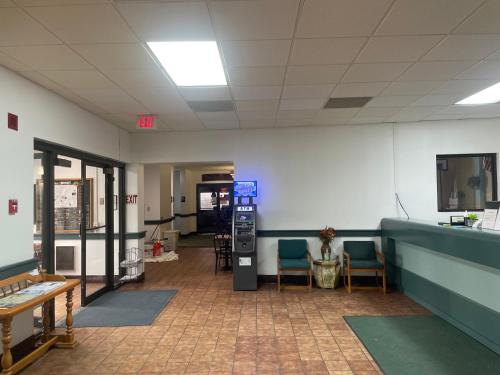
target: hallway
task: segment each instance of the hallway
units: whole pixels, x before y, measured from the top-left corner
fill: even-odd
[[[375,291],[358,291],[349,296],[344,290],[284,291],[278,295],[274,284],[262,285],[257,292],[232,292],[232,274],[221,272],[215,275],[212,248],[180,248],[178,262],[148,263],[146,267],[146,279],[144,283],[127,285],[121,290],[142,289],[178,289],[178,294],[150,327],[93,328],[75,329],[80,346],[71,351],[55,349],[26,370],[26,374],[271,374],[358,374],[368,375],[380,373],[376,365],[343,320],[343,315],[404,315],[427,314],[426,310],[396,291],[385,295]]]

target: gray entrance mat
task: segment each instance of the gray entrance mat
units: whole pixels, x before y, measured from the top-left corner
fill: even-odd
[[[151,325],[155,319],[164,308],[176,294],[177,290],[153,290],[149,291],[117,291],[109,292],[100,297],[85,307],[81,308],[74,316],[74,327],[107,327],[130,326],[144,326]],[[64,327],[65,323],[64,320],[56,325]]]

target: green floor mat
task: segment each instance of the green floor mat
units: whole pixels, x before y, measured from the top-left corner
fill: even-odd
[[[442,319],[435,316],[357,317],[345,317],[345,319],[386,375],[500,375],[500,356]]]

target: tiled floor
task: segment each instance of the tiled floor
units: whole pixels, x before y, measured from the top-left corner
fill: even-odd
[[[356,291],[350,296],[343,290],[283,291],[278,295],[274,285],[262,285],[257,292],[232,292],[232,274],[220,272],[214,276],[213,253],[208,249],[187,249],[179,249],[180,261],[167,263],[148,263],[146,269],[146,282],[139,284],[127,285],[124,289],[178,289],[178,294],[150,327],[88,328],[75,330],[80,345],[72,350],[52,350],[23,373],[28,374],[274,374],[366,374],[381,374],[380,370],[343,320],[343,315],[398,315],[427,314],[426,310],[399,293],[394,292],[384,295],[377,291]]]

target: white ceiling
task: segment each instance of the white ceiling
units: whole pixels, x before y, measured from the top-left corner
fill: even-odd
[[[453,106],[456,101],[500,80],[500,0],[235,0],[161,1],[136,0],[0,0],[0,64],[7,67],[129,131],[135,131],[136,115],[143,113],[158,114],[159,130],[182,131],[217,129],[283,127],[452,119],[500,117],[500,105],[465,107]],[[176,88],[148,52],[144,44],[149,41],[174,40],[214,40],[218,41],[230,87],[208,88]],[[235,111],[218,113],[194,113],[185,101],[234,100]],[[363,109],[321,109],[329,97],[375,96]]]

